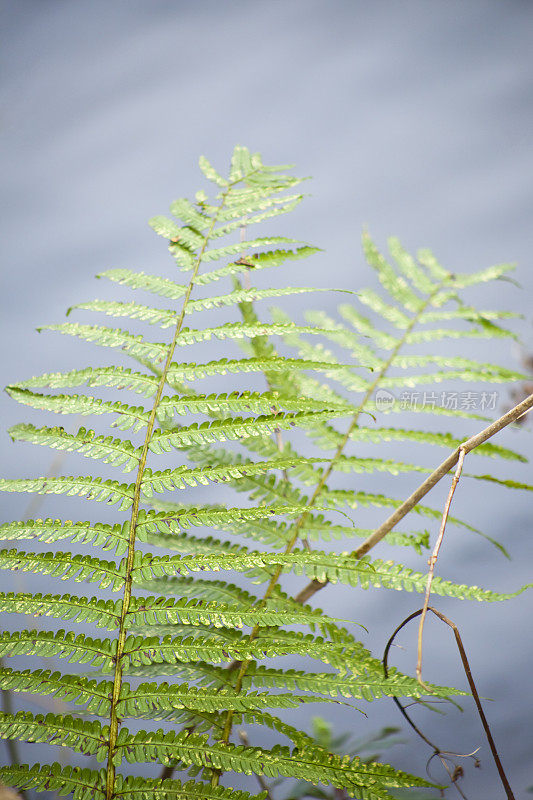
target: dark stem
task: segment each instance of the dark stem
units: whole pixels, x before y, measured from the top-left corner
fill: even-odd
[[[513,793],[506,776],[487,720],[477,691],[463,643],[458,629],[454,622],[430,605],[426,610],[430,611],[453,630],[463,667],[489,746],[508,800],[515,800]],[[388,657],[390,648],[396,636],[403,627],[415,618],[422,614],[422,608],[407,617],[395,630],[388,641],[384,652],[383,661],[385,676],[388,677]],[[436,756],[445,753],[433,744],[417,727],[412,721],[404,708],[395,696],[394,700],[400,709],[403,715],[414,730],[428,745],[434,749]]]

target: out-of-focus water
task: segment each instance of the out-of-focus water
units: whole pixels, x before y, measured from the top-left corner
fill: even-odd
[[[173,269],[163,245],[145,224],[150,215],[165,212],[172,198],[192,194],[200,185],[197,156],[205,152],[222,169],[235,142],[261,151],[268,163],[295,161],[299,173],[314,175],[310,199],[277,229],[320,245],[326,252],[294,270],[289,282],[355,288],[373,281],[360,253],[359,235],[365,223],[381,244],[389,233],[398,234],[408,248],[430,246],[448,268],[468,271],[502,261],[517,261],[521,289],[500,283],[471,296],[474,303],[516,309],[527,316],[519,331],[531,345],[532,292],[532,98],[533,6],[523,2],[358,2],[292,0],[282,3],[139,1],[4,0],[0,4],[3,31],[0,137],[3,159],[2,373],[4,382],[91,362],[95,353],[63,338],[35,334],[35,325],[61,320],[66,307],[98,294],[92,275],[105,268],[123,266],[150,271]],[[531,594],[494,607],[462,603],[441,605],[459,622],[481,693],[492,699],[486,709],[517,797],[533,782]],[[513,559],[508,562],[476,536],[451,533],[439,562],[440,574],[505,591],[532,580],[531,499],[521,494],[487,490],[477,484],[457,493],[456,512],[505,544]],[[320,604],[336,615],[352,615],[369,629],[367,643],[378,653],[392,628],[417,604],[416,598],[384,591],[368,595],[340,589],[321,593]],[[426,724],[437,743],[467,752],[481,745],[482,769],[470,769],[463,788],[469,798],[496,799],[503,796],[473,709],[465,702],[465,712],[428,717]],[[430,626],[425,666],[431,681],[464,684],[449,634]],[[10,477],[42,474],[48,455],[12,443],[2,434],[3,474]],[[338,725],[363,731],[401,722],[386,700],[368,707],[369,721],[337,711]],[[410,746],[392,750],[391,758],[404,768],[422,772],[429,753],[408,733]],[[500,358],[517,367],[517,352],[505,342],[487,352],[480,343],[468,351],[485,359]],[[29,416],[4,396],[2,410],[5,427]],[[499,441],[532,452],[530,434],[502,433]],[[378,488],[400,496],[413,486],[389,477]],[[18,498],[3,499],[3,518],[12,519],[21,513]],[[398,666],[413,669],[413,635],[406,655],[398,653]],[[533,484],[529,466],[507,473]],[[322,293],[320,302],[331,311],[339,299]],[[40,514],[59,516],[49,499]],[[389,451],[407,461],[417,456],[403,450]],[[437,508],[444,496],[444,487],[431,501]]]

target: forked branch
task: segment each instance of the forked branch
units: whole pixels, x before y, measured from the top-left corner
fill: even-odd
[[[425,610],[430,611],[453,630],[465,674],[482,724],[503,786],[506,793],[507,800],[516,800],[506,776],[482,706],[472,674],[464,646],[458,628],[452,621],[439,611],[430,606]],[[402,628],[412,620],[423,613],[424,609],[420,609],[408,616],[396,629],[391,636],[386,646],[383,659],[385,675],[388,676],[388,655],[395,638]],[[397,698],[393,698],[403,715],[418,735],[430,746],[434,749],[434,755],[450,755],[434,745],[418,728],[410,718],[404,707]]]

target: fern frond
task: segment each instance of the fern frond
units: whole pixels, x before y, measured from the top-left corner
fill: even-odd
[[[363,336],[373,340],[378,348],[388,351],[393,350],[399,345],[399,339],[375,327],[370,320],[362,315],[354,308],[350,305],[342,303],[339,307],[339,311],[343,318],[348,322]]]
[[[107,753],[107,747],[108,729],[96,721],[82,720],[66,715],[58,715],[50,713],[45,715],[39,714],[35,716],[29,713],[20,711],[15,715],[0,712],[0,736],[4,739],[15,739],[35,743],[45,743],[58,746],[65,746],[76,752],[94,756],[97,761],[103,761]]]
[[[140,541],[162,546],[167,549],[188,554],[197,553],[217,552],[230,553],[248,552],[247,548],[221,540],[212,536],[202,537],[195,537],[185,533],[178,533],[166,534],[140,531],[139,536]]]
[[[251,692],[243,694],[232,689],[212,689],[191,687],[187,684],[178,684],[159,683],[142,683],[134,690],[125,689],[119,703],[119,716],[139,718],[157,719],[161,712],[185,709],[212,712],[223,710],[235,710],[240,711],[269,708],[296,708],[306,703],[317,702],[317,698],[307,695],[283,694],[273,694],[269,692]]]
[[[192,506],[175,503],[164,503],[158,500],[158,506],[163,507],[165,511],[156,511],[152,510],[145,512],[140,517],[138,527],[151,533],[156,531],[166,534],[170,533],[174,535],[191,526],[196,527],[205,525],[225,529],[226,525],[231,524],[246,523],[282,515],[293,516],[299,516],[306,509],[306,505],[296,506],[280,506],[235,507],[225,508],[224,506],[208,505],[201,507]]]
[[[177,780],[162,780],[134,777],[129,777],[123,780],[118,778],[116,796],[127,800],[265,800],[265,793],[253,796],[246,792],[236,790],[232,788],[212,787],[208,784],[200,784],[190,781],[183,783]]]
[[[402,246],[399,240],[395,237],[389,237],[387,241],[389,251],[395,261],[398,268],[404,277],[408,279],[413,286],[424,295],[432,295],[439,285],[431,280],[427,273],[407,251]],[[441,281],[443,276],[441,275],[438,280]]]
[[[488,321],[503,319],[512,319],[521,318],[522,315],[513,312],[494,310],[479,310],[471,306],[463,306],[458,309],[451,311],[438,311],[425,312],[420,316],[419,321],[422,324],[438,321],[453,320],[460,319],[478,324],[482,324]]]
[[[201,628],[197,631],[187,628],[183,635],[176,635],[176,626],[171,626],[172,633],[161,631],[162,637],[150,635],[129,637],[125,646],[126,661],[125,668],[129,669],[151,664],[170,664],[195,662],[199,660],[221,663],[236,660],[260,660],[288,655],[310,657],[330,665],[342,672],[361,669],[361,660],[367,652],[359,643],[328,640],[322,636],[278,629],[261,628],[255,641],[233,629],[211,629]]]
[[[89,599],[75,595],[60,595],[20,593],[0,593],[0,609],[5,613],[27,614],[37,618],[43,616],[83,623],[91,623],[100,628],[115,630],[120,618],[120,602],[100,599],[95,597]]]
[[[362,242],[364,251],[367,261],[376,271],[381,284],[385,290],[389,293],[392,298],[408,311],[415,313],[421,311],[424,305],[424,301],[411,289],[406,281],[395,273],[393,269],[379,251],[367,233],[364,232]]]
[[[49,428],[45,427],[40,429],[30,424],[19,424],[10,428],[8,432],[12,439],[50,447],[62,451],[77,452],[86,457],[102,460],[106,463],[116,467],[122,467],[122,472],[128,472],[138,467],[141,453],[140,448],[136,448],[128,441],[114,438],[110,436],[97,436],[94,431],[82,428],[75,434],[70,434],[60,427]]]
[[[313,292],[325,291],[326,290],[309,287],[284,287],[286,288],[267,289],[263,290],[255,289],[238,289],[228,294],[216,296],[212,296],[190,302],[185,310],[187,315],[200,311],[236,305],[243,302],[254,302],[275,297],[282,297]]]
[[[387,303],[375,292],[369,289],[365,289],[358,292],[358,299],[367,307],[400,330],[405,330],[410,326],[411,318],[395,306]]]
[[[199,166],[201,170],[205,176],[208,180],[214,182],[217,186],[222,187],[227,187],[229,182],[220,176],[205,156],[200,156],[199,161]]]
[[[37,331],[47,330],[56,331],[66,335],[74,336],[83,340],[97,344],[101,346],[118,348],[133,356],[137,356],[145,360],[162,361],[167,351],[167,346],[163,343],[147,342],[141,334],[135,336],[123,330],[93,325],[84,325],[77,323],[62,323],[54,325],[43,326]]]
[[[118,419],[113,422],[111,426],[126,430],[132,428],[136,433],[148,423],[149,413],[142,407],[133,407],[117,402],[110,402],[84,395],[48,395],[38,394],[25,389],[20,389],[15,386],[10,386],[5,389],[9,395],[18,402],[31,407],[63,414],[99,415],[109,413],[118,414]]]
[[[110,504],[120,503],[120,509],[124,510],[130,507],[133,501],[133,486],[119,483],[112,480],[104,480],[100,478],[94,478],[90,477],[48,477],[28,479],[0,479],[0,491],[15,492],[34,492],[40,494],[63,494],[74,495]]]
[[[73,767],[55,762],[49,765],[43,766],[39,764],[29,765],[14,765],[0,767],[0,777],[6,784],[22,790],[29,789],[35,789],[40,792],[51,791],[72,793],[73,800],[105,800],[105,777],[104,770],[96,771],[85,768]]]
[[[346,365],[322,361],[291,358],[265,358],[223,359],[202,364],[187,363],[181,364],[172,364],[169,369],[168,379],[171,386],[175,380],[190,380],[218,375],[257,372],[285,372],[297,369],[323,371],[334,376],[341,370],[345,369]]]
[[[13,634],[6,633],[0,634],[0,652],[2,656],[31,655],[38,655],[42,657],[50,657],[67,658],[70,663],[90,663],[94,666],[101,666],[105,669],[111,666],[116,648],[116,642],[91,638],[81,634],[76,635],[70,631],[60,630],[56,632],[31,630],[24,630]]]
[[[278,413],[284,410],[303,412],[308,411],[320,412],[325,410],[322,402],[306,397],[295,398],[291,396],[286,396],[278,392],[256,392],[244,391],[240,392],[203,395],[163,397],[158,409],[158,419],[163,420],[172,419],[173,414],[184,415],[188,413],[200,413],[207,414],[222,413],[226,414],[230,412],[267,414]],[[339,407],[335,403],[331,403],[331,410],[347,414],[352,411],[352,407],[346,403]]]
[[[69,552],[41,553],[24,552],[17,550],[0,550],[0,568],[49,575],[65,580],[72,579],[76,581],[98,582],[102,588],[111,587],[112,591],[119,591],[122,587],[125,573],[123,568],[112,562],[84,555],[75,555]]]
[[[445,381],[464,381],[472,383],[479,382],[498,383],[522,380],[521,374],[501,367],[490,369],[490,365],[480,365],[480,369],[463,369],[455,370],[451,369],[429,373],[397,377],[384,378],[382,382],[382,388],[411,387],[441,383]]]
[[[266,247],[273,245],[294,244],[301,244],[300,240],[281,236],[275,236],[271,237],[261,237],[242,242],[239,242],[221,247],[212,249],[207,249],[204,254],[203,259],[206,262],[219,260],[223,258],[238,255],[250,249]]]
[[[323,760],[318,760],[316,750],[308,752],[297,749],[291,752],[288,748],[277,745],[270,751],[249,747],[219,744],[209,745],[207,737],[188,734],[165,733],[161,730],[151,733],[142,731],[130,737],[120,735],[118,745],[125,759],[133,763],[156,760],[166,763],[177,757],[185,763],[248,774],[260,774],[270,777],[281,775],[305,779],[314,783],[329,783],[344,788],[354,797],[359,797],[363,800],[379,800],[388,797],[387,788],[432,785],[425,781],[379,764],[365,764],[358,759],[351,760],[347,757],[323,756]]]
[[[361,427],[353,430],[350,434],[350,440],[374,443],[379,443],[391,441],[410,441],[422,444],[431,444],[452,450],[460,446],[464,440],[458,439],[450,433],[434,432],[412,429],[377,427]],[[472,452],[473,455],[487,456],[519,461],[523,463],[527,460],[524,456],[510,449],[488,442],[481,445]],[[336,446],[342,440],[342,434],[337,433],[333,428],[323,426],[320,430],[321,438],[327,438],[329,446]]]
[[[167,345],[162,343],[150,342],[140,335],[133,335],[124,330],[92,325],[84,325],[77,323],[63,323],[59,324],[43,326],[37,330],[50,330],[73,336],[106,347],[118,348],[133,356],[158,362],[163,360],[167,352]],[[260,324],[244,326],[239,323],[227,323],[223,325],[211,328],[193,329],[182,328],[176,343],[179,347],[208,341],[214,338],[221,340],[251,338],[258,336],[283,335],[291,332],[295,333],[320,334],[322,330],[309,326],[301,326],[285,324]]]
[[[464,331],[451,328],[441,328],[427,329],[413,332],[407,335],[406,340],[406,344],[415,344],[431,342],[447,339],[459,339],[470,338],[479,339],[502,338],[512,338],[516,339],[516,335],[510,331],[487,321],[479,328],[474,327]]]
[[[296,464],[300,459],[281,458],[266,462],[236,461],[232,464],[226,464],[222,466],[190,468],[186,467],[178,467],[178,469],[152,472],[147,467],[142,485],[142,491],[146,497],[150,497],[153,491],[161,493],[167,490],[184,489],[188,486],[206,485],[210,483],[227,482],[238,480],[256,480],[255,486],[261,486],[257,477],[263,475],[271,470],[284,470]],[[270,475],[263,484],[269,493],[274,494],[275,482]],[[154,452],[163,452],[163,448],[157,450],[153,447]],[[297,502],[301,499],[298,495]]]
[[[254,687],[304,690],[326,695],[371,701],[387,696],[408,697],[417,698],[427,695],[415,678],[394,671],[385,679],[381,662],[377,662],[375,670],[361,672],[354,676],[331,673],[316,673],[293,670],[278,670],[256,665],[251,665],[243,684],[246,688]],[[444,697],[451,695],[463,695],[467,693],[457,689],[430,684],[433,696]]]
[[[211,443],[229,440],[238,440],[248,437],[267,436],[277,430],[289,430],[296,427],[304,427],[336,417],[347,416],[351,411],[344,409],[333,409],[329,411],[323,411],[267,414],[252,418],[239,417],[202,423],[193,423],[188,426],[169,430],[155,431],[150,443],[150,450],[155,453],[170,452],[172,448],[178,449],[194,444]]]
[[[197,599],[187,600],[182,596],[178,601],[165,597],[134,598],[127,616],[132,627],[151,626],[161,623],[165,624],[198,625],[214,625],[215,627],[238,628],[245,626],[253,626],[266,627],[276,625],[279,619],[280,608],[273,605],[264,608],[251,606],[242,608],[238,605],[230,605],[226,602],[208,602]],[[300,608],[282,609],[286,624],[305,625],[317,622],[317,612]],[[327,624],[333,621],[323,615],[320,622]]]
[[[320,251],[319,248],[306,246],[302,246],[294,250],[287,250],[281,249],[264,253],[255,254],[252,256],[248,255],[239,261],[231,263],[218,269],[198,275],[195,280],[195,284],[199,286],[204,286],[224,278],[237,275],[251,271],[252,272],[258,271],[267,268],[274,268],[281,265],[287,260],[295,260],[308,257]]]
[[[90,367],[80,370],[74,370],[64,373],[59,372],[53,373],[47,373],[16,384],[16,388],[20,389],[45,388],[60,388],[75,387],[84,385],[105,387],[121,389],[128,389],[148,397],[152,395],[157,391],[158,379],[153,375],[135,372],[128,368],[120,367],[105,367],[95,368]]]
[[[0,734],[9,739],[61,746],[108,763],[101,772],[56,767],[3,768],[0,778],[15,786],[74,795],[74,800],[162,799],[265,800],[218,786],[222,771],[288,778],[331,787],[360,800],[386,800],[398,789],[429,784],[392,767],[336,754],[281,718],[285,711],[318,702],[341,703],[356,711],[355,702],[402,695],[419,700],[425,690],[418,681],[393,669],[385,679],[382,665],[344,624],[282,592],[279,579],[289,572],[315,582],[425,593],[428,575],[399,563],[311,549],[310,541],[368,536],[350,508],[397,508],[401,501],[365,484],[374,472],[396,475],[430,471],[416,459],[397,460],[381,451],[389,441],[455,449],[463,442],[456,434],[416,428],[422,417],[402,428],[382,425],[381,413],[401,411],[401,401],[380,409],[379,390],[455,380],[500,383],[523,379],[518,370],[469,358],[467,351],[446,357],[404,348],[440,340],[488,339],[515,336],[504,326],[508,312],[478,310],[461,297],[463,288],[506,277],[509,267],[502,264],[469,276],[446,271],[427,250],[414,260],[393,237],[388,260],[365,233],[362,246],[384,292],[364,289],[354,296],[359,307],[341,306],[342,322],[321,311],[305,313],[306,325],[295,324],[286,312],[274,308],[269,322],[257,316],[255,301],[313,292],[309,286],[253,287],[255,271],[287,265],[319,250],[276,232],[243,233],[254,224],[292,210],[303,197],[293,189],[300,181],[242,147],[236,147],[227,178],[201,158],[201,169],[215,186],[214,199],[199,191],[194,202],[181,198],[171,204],[171,218],[158,214],[150,222],[184,273],[183,282],[122,268],[99,273],[114,283],[155,296],[154,305],[111,298],[76,304],[72,309],[137,321],[133,330],[71,322],[41,327],[122,352],[140,364],[138,371],[112,366],[47,373],[8,387],[9,396],[30,408],[64,414],[94,415],[114,427],[140,434],[140,445],[83,427],[73,434],[61,428],[19,424],[10,429],[12,438],[86,456],[136,474],[130,485],[92,476],[0,479],[0,491],[83,497],[132,510],[119,522],[78,522],[53,518],[8,522],[0,526],[0,540],[54,544],[66,540],[112,552],[111,560],[67,552],[0,551],[0,568],[99,585],[105,594],[92,597],[23,591],[0,593],[1,612],[66,621],[69,630],[25,630],[0,634],[0,658],[58,659],[87,667],[90,677],[38,669],[12,670],[0,664],[0,691],[47,695],[78,706],[67,715],[0,714]],[[437,577],[433,579],[432,593],[454,598],[496,601],[517,595],[528,587],[507,595]],[[224,483],[226,492],[245,494],[241,504],[217,505],[219,490],[205,501],[178,503],[159,494]],[[116,769],[123,762],[160,765],[199,776],[194,783],[120,775]],[[181,362],[175,348],[217,343],[240,345],[246,356]],[[290,747],[237,747],[231,743],[233,724],[253,724],[272,739],[287,738]],[[429,545],[429,531],[389,532],[387,542],[421,551]],[[213,310],[222,316],[218,325],[187,328],[182,323],[190,314]],[[463,419],[483,419],[466,409],[418,407],[408,410]],[[523,455],[487,442],[475,453],[523,462]],[[528,483],[482,474],[473,478],[531,492]],[[231,387],[211,385],[202,393],[192,381],[236,375]],[[115,388],[151,399],[132,406],[113,398]],[[436,524],[442,511],[418,504],[413,510]],[[146,324],[162,329],[160,342],[135,332]],[[164,721],[165,730],[139,730],[140,719]],[[251,590],[221,573],[230,573],[267,588]],[[87,386],[103,389],[104,399],[68,389]],[[429,690],[444,699],[461,692],[436,685]],[[448,521],[480,534],[471,524],[450,516]],[[361,487],[341,476],[365,475]],[[329,453],[322,457],[306,445],[306,440]],[[294,664],[317,662],[316,673]],[[122,592],[119,601],[107,600],[107,591]],[[134,732],[122,725],[127,716],[135,720]],[[261,373],[266,384],[262,392],[254,384]],[[77,634],[74,623],[92,627]],[[299,357],[283,357],[288,347]],[[82,722],[93,714],[102,722]]]
[[[466,274],[464,273],[454,274],[453,279],[453,284],[455,288],[464,288],[486,282],[503,278],[507,273],[516,270],[516,265],[507,263],[493,266],[471,273]],[[427,251],[423,251],[422,257],[427,262]]]
[[[16,540],[33,539],[50,543],[67,539],[77,543],[89,543],[105,551],[114,549],[117,556],[123,555],[127,548],[127,523],[112,525],[101,523],[63,521],[49,518],[44,520],[39,519],[7,523],[0,526],[0,540]]]
[[[166,278],[156,275],[145,274],[144,272],[137,272],[127,269],[110,269],[96,275],[97,278],[106,278],[119,284],[127,286],[132,289],[139,289],[170,299],[176,300],[185,295],[187,289],[186,285],[179,284]]]
[[[11,692],[30,692],[34,694],[51,695],[57,699],[72,702],[77,705],[83,705],[86,713],[102,717],[109,716],[112,681],[99,681],[75,675],[66,675],[48,670],[30,670],[18,671],[3,667],[0,670],[0,687]]]
[[[427,575],[391,561],[356,559],[348,554],[335,554],[317,551],[310,552],[294,550],[289,554],[262,553],[199,555],[193,557],[181,556],[139,556],[133,571],[134,579],[157,577],[180,575],[186,576],[197,571],[229,569],[239,571],[246,571],[256,566],[265,567],[275,566],[286,572],[294,572],[322,582],[329,581],[333,583],[339,582],[363,588],[375,586],[400,590],[425,592]],[[432,592],[462,599],[472,599],[489,601],[504,600],[517,596],[533,584],[527,584],[513,593],[505,594],[444,580],[436,576],[432,588]]]

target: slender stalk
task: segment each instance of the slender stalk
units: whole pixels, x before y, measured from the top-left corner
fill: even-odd
[[[120,723],[117,713],[117,708],[122,687],[124,645],[127,634],[126,618],[130,607],[132,592],[132,571],[135,553],[136,529],[139,513],[142,483],[151,439],[156,419],[157,410],[160,403],[179,335],[182,327],[186,309],[206,247],[226,198],[233,184],[230,184],[223,196],[217,213],[213,218],[194,266],[169,348],[148,422],[136,478],[129,532],[129,537],[125,568],[125,585],[118,634],[117,650],[115,658],[115,668],[111,701],[110,724],[106,781],[106,800],[110,800],[114,797],[115,775],[115,766],[114,761]]]
[[[463,643],[458,628],[455,623],[439,611],[430,606],[426,609],[430,611],[453,630],[465,674],[490,748],[497,769],[508,800],[515,800],[514,796],[501,762],[488,722],[484,713],[479,695],[476,687]],[[424,609],[420,609],[408,616],[395,630],[389,639],[385,649],[383,660],[385,675],[388,676],[388,654],[396,636],[405,625],[422,613]],[[443,755],[450,755],[447,751],[443,751],[432,743],[417,727],[410,718],[405,709],[397,698],[393,698],[408,722],[418,735],[430,746],[434,749],[434,754],[442,758]]]
[[[429,569],[428,574],[424,602],[420,619],[418,633],[417,656],[416,674],[419,684],[430,694],[432,690],[422,681],[422,650],[424,625],[428,609],[435,567],[443,540],[450,508],[454,494],[462,472],[465,455],[464,449],[460,448],[460,454],[456,470],[446,502],[439,532],[432,554],[428,560]]]

